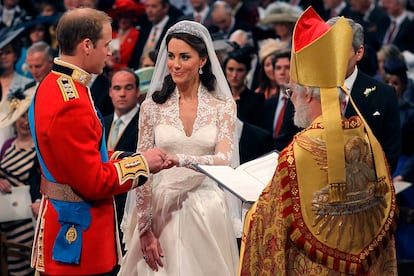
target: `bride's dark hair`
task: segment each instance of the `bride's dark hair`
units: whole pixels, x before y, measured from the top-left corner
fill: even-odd
[[[172,33],[167,35],[166,40],[166,46],[172,38],[174,38],[182,40],[188,44],[194,49],[196,50],[201,58],[206,57],[207,59],[206,63],[203,68],[202,67],[203,72],[200,76],[200,81],[207,89],[210,92],[215,90],[216,78],[212,72],[211,64],[206,46],[206,45],[202,39],[196,36],[186,33]],[[164,103],[170,97],[174,90],[176,86],[170,74],[168,74],[164,79],[163,85],[161,89],[154,92],[152,98],[156,103],[160,104]]]

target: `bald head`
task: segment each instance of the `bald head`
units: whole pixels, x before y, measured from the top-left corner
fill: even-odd
[[[213,24],[217,26],[220,30],[225,31],[230,27],[232,20],[232,9],[226,2],[222,1],[218,1],[213,4],[211,16],[212,16]]]

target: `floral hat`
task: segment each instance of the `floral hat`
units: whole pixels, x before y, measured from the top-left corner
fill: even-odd
[[[23,113],[27,111],[30,105],[35,93],[36,89],[36,82],[32,82],[16,90],[11,91],[7,94],[7,98],[1,101],[0,106],[0,128],[8,126],[14,123]]]

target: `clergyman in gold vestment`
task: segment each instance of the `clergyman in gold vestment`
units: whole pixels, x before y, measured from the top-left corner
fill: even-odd
[[[280,153],[278,165],[273,178],[246,216],[241,251],[239,275],[253,276],[258,275],[397,275],[394,238],[393,234],[396,216],[395,194],[383,151],[361,115],[347,119],[343,118],[340,111],[340,102],[349,91],[343,86],[348,58],[352,49],[352,30],[345,18],[340,18],[335,25],[329,27],[312,8],[308,8],[295,25],[292,48],[290,90],[285,92],[295,106],[295,124],[305,129],[294,137],[293,141]]]

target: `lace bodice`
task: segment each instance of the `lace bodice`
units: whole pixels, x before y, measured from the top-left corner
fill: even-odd
[[[154,187],[158,185],[166,185],[167,189],[173,189],[178,195],[201,184],[200,177],[195,177],[198,173],[192,170],[192,164],[196,163],[201,164],[230,165],[234,146],[234,135],[236,107],[233,100],[220,100],[216,98],[201,85],[198,91],[198,102],[197,113],[192,132],[190,136],[186,136],[183,125],[179,117],[179,95],[177,88],[169,99],[163,104],[157,104],[150,99],[145,100],[142,105],[139,121],[139,130],[138,151],[144,151],[157,146],[170,154],[177,154],[179,161],[180,167],[162,171],[151,177],[147,184],[136,188],[138,220],[138,229],[141,234],[152,226],[152,208],[151,199]],[[156,200],[166,200],[162,196]],[[171,200],[171,192],[167,197]],[[165,203],[157,202],[158,206]]]

